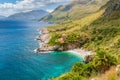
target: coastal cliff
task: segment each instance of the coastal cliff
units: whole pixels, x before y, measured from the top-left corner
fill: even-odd
[[[74,49],[78,48],[76,44],[72,44],[71,42],[71,44],[57,45],[51,46],[48,44],[51,38],[51,37],[48,30],[46,29],[48,28],[44,28],[40,29],[41,34],[40,35],[37,39],[37,40],[41,42],[41,44],[39,48],[37,49],[37,53],[41,52],[54,51],[62,51]],[[63,37],[60,38],[63,39],[64,35]]]

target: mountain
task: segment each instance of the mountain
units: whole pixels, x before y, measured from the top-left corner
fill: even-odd
[[[116,51],[116,54],[119,53],[120,49],[115,48],[111,48],[110,44],[111,45],[116,46],[116,44],[119,44],[120,36],[119,37],[120,31],[120,0],[110,0],[107,4],[98,11],[94,13],[84,17],[78,20],[69,21],[69,22],[62,24],[51,27],[48,27],[48,29],[52,36],[50,42],[49,40],[49,45],[53,46],[58,45],[62,46],[63,50],[66,49],[66,50],[69,49],[68,44],[70,47],[70,44],[76,44],[73,46],[78,47],[84,47],[89,50],[96,51],[98,48],[103,47],[104,47],[104,51],[106,49],[108,52],[108,48],[110,50]],[[56,41],[64,34],[67,37],[65,41],[62,41],[62,44],[60,41]]]
[[[48,31],[49,31],[51,35],[51,39],[48,44],[51,46],[59,45],[62,50],[69,50],[69,46],[72,46],[72,49],[79,48],[84,48],[84,49],[96,52],[93,59],[88,63],[84,64],[80,63],[76,63],[72,68],[71,71],[59,77],[51,79],[54,80],[65,80],[63,79],[70,80],[88,80],[93,78],[95,80],[112,80],[112,79],[116,80],[120,80],[119,72],[120,68],[116,68],[117,67],[115,66],[120,64],[120,0],[109,0],[106,5],[102,6],[98,11],[82,18],[78,20],[74,21],[72,21],[62,24],[51,27],[48,27]],[[64,33],[65,39],[62,38],[62,37]],[[112,71],[111,71],[110,67],[114,68]],[[90,55],[87,57],[90,58]],[[61,40],[63,41],[60,41]],[[117,69],[119,70],[116,70]]]
[[[51,22],[62,22],[68,20],[77,20],[84,17],[97,11],[101,8],[101,6],[105,5],[108,0],[73,0],[73,1],[69,3],[66,5],[62,5],[58,7],[50,14],[46,16],[42,19],[40,20]]]
[[[47,12],[43,10],[32,10],[34,11],[25,12],[17,13],[10,16],[5,19],[12,20],[36,20],[40,19],[45,16],[48,15],[48,12]]]
[[[0,20],[1,19],[7,18],[4,16],[0,16]]]

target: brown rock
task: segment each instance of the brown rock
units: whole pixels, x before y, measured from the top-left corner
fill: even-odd
[[[85,56],[84,60],[86,64],[87,63],[88,63],[93,60],[94,56],[94,54],[89,55]]]

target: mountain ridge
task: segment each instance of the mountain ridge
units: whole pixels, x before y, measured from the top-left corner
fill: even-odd
[[[50,14],[41,19],[41,20],[51,22],[59,22],[57,23],[62,22],[69,20],[67,21],[72,20],[77,20],[84,17],[97,11],[101,8],[100,7],[107,3],[108,0],[101,1],[97,0],[75,0],[71,2],[66,5],[62,5],[58,7]]]
[[[47,13],[49,12],[42,10],[31,10],[33,11],[25,12],[17,13],[9,16],[5,19],[9,20],[38,20],[43,17],[49,14]]]

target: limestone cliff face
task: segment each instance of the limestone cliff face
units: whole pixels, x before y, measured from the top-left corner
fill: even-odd
[[[112,12],[120,10],[120,0],[110,0],[108,4],[108,8],[106,10],[104,15],[107,16],[105,15],[110,15]]]

